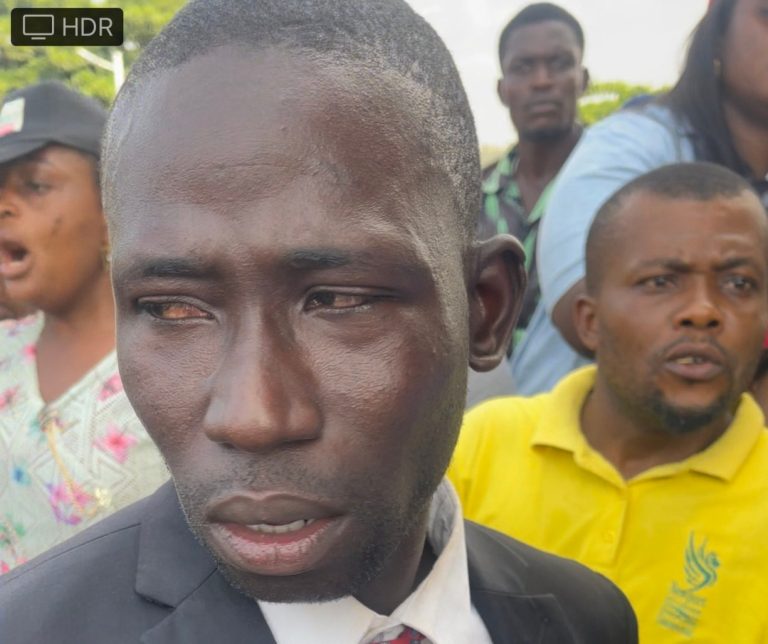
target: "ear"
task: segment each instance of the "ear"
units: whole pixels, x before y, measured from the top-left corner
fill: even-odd
[[[106,246],[109,246],[109,230],[108,223],[102,207],[101,212],[101,221],[100,219],[102,243]]]
[[[588,89],[591,78],[590,79],[590,74],[588,68],[584,67],[582,68],[583,76],[581,93],[583,94]]]
[[[476,259],[469,291],[470,301],[470,341],[469,364],[476,371],[487,371],[496,367],[505,356],[511,340],[513,329],[520,311],[527,281],[524,265],[525,254],[519,242],[510,235],[498,235],[490,239],[476,244]]]
[[[504,96],[504,92],[502,90],[502,85],[503,79],[501,78],[497,80],[497,95],[500,101],[505,107],[509,107],[506,100]]]
[[[574,302],[572,314],[574,325],[579,338],[584,346],[593,354],[597,351],[599,335],[599,325],[596,313],[596,304],[594,298],[587,294],[580,294]]]

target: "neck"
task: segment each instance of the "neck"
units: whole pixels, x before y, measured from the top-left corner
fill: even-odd
[[[732,414],[717,419],[708,425],[686,433],[675,434],[645,418],[633,418],[599,378],[598,372],[598,378],[582,409],[581,416],[581,429],[588,443],[617,469],[624,479],[628,480],[655,466],[682,461],[704,450],[724,433],[732,421]]]
[[[430,572],[436,559],[433,551],[426,537],[428,525],[428,509],[417,522],[410,536],[406,537],[397,549],[389,558],[384,568],[356,597],[360,602],[381,615],[389,615],[408,597]]]
[[[768,175],[768,123],[757,119],[751,119],[740,110],[726,102],[724,108],[726,120],[736,149],[741,157],[750,169],[756,179],[762,179]]]
[[[41,343],[49,345],[58,345],[67,344],[76,352],[80,350],[96,357],[102,357],[114,348],[115,340],[115,319],[114,302],[108,272],[104,270],[97,279],[82,290],[80,294],[65,306],[45,311],[45,322],[40,338]]]
[[[541,141],[521,139],[517,146],[518,156],[518,163],[517,174],[518,180],[528,178],[548,182],[556,175],[569,156],[581,137],[582,129],[580,125],[574,124],[573,128],[565,135],[556,139]]]

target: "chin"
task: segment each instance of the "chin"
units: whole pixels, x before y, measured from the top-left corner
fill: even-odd
[[[271,577],[259,576],[244,572],[221,561],[217,561],[217,567],[230,586],[247,597],[256,601],[263,601],[277,603],[313,603],[330,601],[354,594],[358,590],[348,580],[332,579],[327,576],[316,573],[306,573],[290,576]]]
[[[565,137],[571,132],[572,126],[568,125],[553,124],[552,126],[539,127],[526,130],[520,133],[520,138],[526,141],[536,143],[542,143],[556,141]]]
[[[727,420],[733,407],[730,394],[725,394],[708,403],[692,404],[677,404],[665,398],[660,394],[650,401],[649,410],[655,417],[659,426],[667,433],[671,435],[680,435],[692,433],[711,425],[719,419]]]

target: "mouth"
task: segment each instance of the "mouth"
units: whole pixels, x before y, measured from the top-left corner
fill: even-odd
[[[665,368],[670,372],[679,377],[692,382],[706,382],[716,379],[724,370],[723,359],[720,351],[708,344],[704,345],[691,343],[678,345],[665,356]]]
[[[551,115],[549,114],[559,113],[561,106],[559,102],[549,100],[545,101],[538,101],[531,103],[526,107],[529,114],[534,116],[541,115]]]
[[[253,574],[269,576],[284,576],[295,575],[315,569],[343,538],[348,522],[346,516],[338,510],[315,500],[289,494],[269,492],[265,493],[242,493],[214,503],[206,514],[206,528],[210,544],[220,557],[232,566]]]
[[[286,534],[299,531],[315,522],[315,519],[299,519],[287,524],[275,525],[264,523],[248,525],[244,527],[257,533],[268,534]]]
[[[21,243],[8,239],[0,240],[0,277],[7,281],[21,278],[25,276],[31,267],[31,256],[27,248]]]

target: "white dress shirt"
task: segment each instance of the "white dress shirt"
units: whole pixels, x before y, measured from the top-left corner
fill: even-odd
[[[280,603],[258,602],[277,644],[365,644],[378,635],[400,625],[409,626],[426,636],[425,644],[491,644],[491,639],[480,617],[472,605],[470,599],[464,526],[457,496],[449,482],[444,479],[434,496],[430,507],[428,539],[437,557],[432,570],[411,595],[406,598],[390,616],[381,615],[368,608],[351,596],[328,602],[314,603]]]

